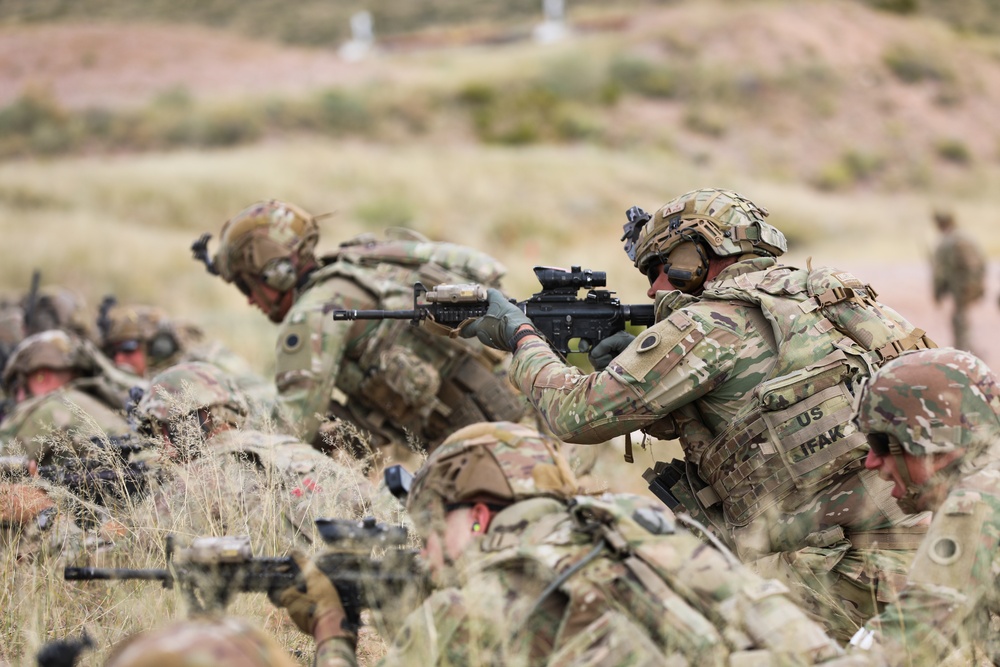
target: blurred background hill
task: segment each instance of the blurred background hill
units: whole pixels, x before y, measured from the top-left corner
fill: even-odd
[[[205,322],[268,370],[272,329],[232,291],[189,260],[188,243],[254,200],[273,196],[296,201],[312,211],[337,213],[325,224],[322,244],[330,248],[348,235],[395,225],[488,250],[510,265],[509,291],[523,297],[534,289],[531,264],[579,264],[609,271],[609,281],[628,301],[643,300],[643,279],[625,261],[616,242],[624,210],[635,203],[651,210],[678,193],[707,184],[737,189],[768,208],[793,245],[789,260],[851,267],[942,342],[948,342],[947,311],[932,308],[925,264],[934,237],[928,217],[933,208],[950,208],[992,257],[1000,252],[996,220],[1000,175],[1000,36],[1000,5],[986,0],[772,1],[567,1],[568,38],[544,45],[531,39],[542,17],[539,0],[370,2],[7,0],[0,4],[0,218],[6,250],[0,276],[6,288],[22,290],[35,266],[52,282],[69,282],[95,302],[108,290],[125,300],[155,301]],[[363,60],[345,60],[337,51],[349,37],[349,18],[363,8],[374,18],[375,49]],[[996,276],[991,274],[988,301],[974,313],[983,356],[991,355],[989,329],[997,325]]]

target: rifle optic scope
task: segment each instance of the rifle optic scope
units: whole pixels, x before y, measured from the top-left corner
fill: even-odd
[[[593,271],[589,269],[583,269],[579,266],[572,266],[570,270],[556,267],[536,266],[532,268],[543,289],[550,290],[564,288],[585,288],[604,287],[607,283],[606,271]]]

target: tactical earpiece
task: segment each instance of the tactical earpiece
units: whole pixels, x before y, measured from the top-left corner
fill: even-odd
[[[684,293],[692,293],[700,288],[705,281],[708,271],[709,259],[701,243],[692,239],[680,243],[667,254],[663,262],[667,277],[672,285]]]
[[[292,289],[295,285],[298,277],[293,263],[290,258],[282,257],[269,261],[263,268],[261,272],[261,278],[265,285],[283,293]]]

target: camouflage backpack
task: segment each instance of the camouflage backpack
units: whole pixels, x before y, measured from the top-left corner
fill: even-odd
[[[907,350],[936,347],[923,331],[912,326],[895,311],[876,300],[876,292],[849,273],[830,268],[804,269],[775,265],[765,270],[729,278],[702,292],[701,300],[736,300],[759,306],[772,330],[776,361],[767,379],[755,388],[753,398],[725,431],[713,440],[698,467],[711,486],[698,495],[705,505],[728,499],[724,507],[728,523],[743,527],[795,491],[810,495],[836,476],[861,465],[867,440],[851,421],[856,382],[871,375],[879,365]],[[740,453],[750,452],[750,458],[739,463],[739,474],[734,474],[732,461],[741,459]]]
[[[372,433],[385,432],[386,426],[416,434],[430,447],[461,426],[482,421],[519,420],[526,406],[496,369],[503,357],[475,341],[442,337],[402,320],[383,320],[365,336],[368,342],[357,351],[348,350],[337,380],[337,387],[348,399],[340,416],[364,425]],[[378,241],[368,233],[343,244],[335,255],[323,258],[323,267],[311,276],[310,285],[335,277],[349,279],[385,310],[411,309],[413,305],[413,287],[415,280],[429,286],[445,283],[479,283],[495,287],[506,269],[490,256],[459,245],[431,242],[408,230],[389,230],[389,241]]]

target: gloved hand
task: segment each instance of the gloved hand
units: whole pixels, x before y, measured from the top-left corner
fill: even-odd
[[[271,598],[277,605],[285,608],[292,620],[301,631],[314,637],[317,644],[332,637],[343,637],[355,641],[355,635],[342,627],[346,615],[338,594],[332,583],[307,556],[298,551],[292,551],[290,555],[301,570],[301,576],[306,591],[301,591],[299,586],[290,586]]]
[[[626,331],[621,331],[598,342],[591,350],[589,354],[589,358],[593,366],[595,371],[603,371],[610,363],[615,358],[626,348],[627,348],[636,337]]]
[[[463,326],[458,334],[465,338],[476,337],[484,344],[495,349],[506,351],[511,351],[510,340],[520,326],[527,324],[531,326],[531,322],[517,306],[509,302],[498,289],[490,288],[488,292],[488,309],[485,315],[474,320]]]

